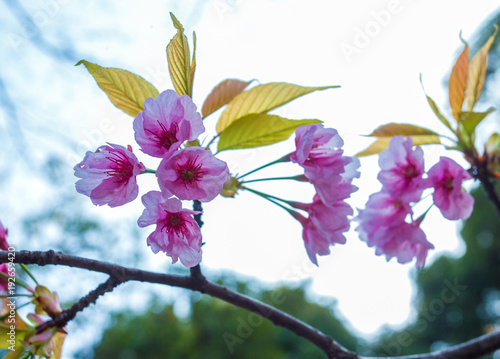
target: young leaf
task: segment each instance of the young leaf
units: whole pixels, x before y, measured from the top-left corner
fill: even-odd
[[[367,136],[379,138],[366,149],[356,154],[355,156],[360,157],[379,153],[388,147],[390,141],[393,136],[401,135],[413,138],[413,145],[439,144],[440,142],[439,135],[433,131],[425,128],[409,124],[402,124],[392,123],[380,126]]]
[[[458,121],[458,113],[461,111],[465,96],[465,92],[467,84],[469,63],[469,48],[466,43],[464,49],[458,58],[451,72],[449,80],[449,101],[452,112],[453,117]]]
[[[166,48],[168,65],[170,75],[174,88],[179,95],[185,95],[192,96],[192,72],[194,76],[195,61],[193,56],[193,66],[190,65],[190,56],[187,38],[184,34],[184,29],[182,25],[172,13],[170,14],[174,25],[178,30],[176,35],[170,41]]]
[[[67,334],[59,332],[57,332],[54,336],[55,347],[54,352],[52,359],[60,359],[61,357],[62,351],[62,347]]]
[[[495,27],[495,31],[486,42],[483,46],[474,56],[471,61],[469,69],[468,82],[467,89],[466,108],[468,112],[472,111],[473,107],[477,102],[482,92],[486,75],[487,63],[487,56],[490,48],[495,38],[498,28],[499,27]]]
[[[229,103],[234,97],[242,92],[252,81],[245,82],[237,79],[226,79],[214,87],[210,94],[207,97],[202,107],[201,113],[203,118],[205,118],[223,106]]]
[[[313,119],[299,120],[291,120],[279,116],[266,114],[250,114],[241,118],[234,122],[221,133],[218,144],[218,152],[231,149],[239,149],[259,147],[269,145],[286,140],[295,130],[298,126],[319,123],[323,121]]]
[[[190,69],[190,84],[191,94],[193,90],[194,79],[194,77],[196,66],[196,61],[195,57],[196,49],[196,34],[193,30],[193,54]]]
[[[315,91],[340,87],[338,86],[310,87],[304,87],[287,83],[270,83],[257,86],[236,96],[227,106],[221,115],[216,126],[217,132],[220,133],[226,129],[232,123],[238,119],[246,115],[251,114],[265,113],[271,110],[279,107],[299,97]]]
[[[143,102],[150,97],[156,98],[159,93],[155,87],[143,78],[128,71],[115,68],[106,68],[82,59],[75,66],[83,64],[94,78],[101,89],[106,93],[108,97],[115,106],[134,118],[138,113],[144,109]]]
[[[449,122],[441,113],[439,109],[434,101],[431,97],[427,95],[423,86],[422,80],[422,76],[420,76],[420,82],[425,95],[426,95],[427,100],[431,108],[440,121],[447,127],[452,131],[454,132],[454,131]]]
[[[486,116],[495,110],[494,108],[490,108],[485,112],[470,112],[464,111],[458,113],[458,118],[459,122],[463,127],[467,134],[472,134],[477,126],[483,121]]]

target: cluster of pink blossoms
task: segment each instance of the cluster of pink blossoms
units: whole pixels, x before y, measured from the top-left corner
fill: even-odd
[[[424,217],[413,220],[412,203],[420,201],[423,191],[428,188],[434,188],[433,197],[434,202],[444,217],[450,220],[467,219],[472,212],[474,200],[471,195],[462,189],[462,181],[471,178],[470,174],[454,161],[448,158],[444,157],[427,172],[427,178],[422,178],[425,172],[424,165],[423,150],[419,147],[413,148],[413,142],[410,136],[407,140],[402,136],[396,136],[391,139],[389,148],[380,153],[379,160],[380,171],[378,178],[382,185],[381,191],[371,195],[364,210],[359,210],[357,230],[361,240],[376,248],[376,255],[386,255],[387,261],[396,256],[399,263],[407,263],[416,258],[416,265],[419,269],[424,266],[428,250],[435,248],[426,238],[425,234],[419,226]]]
[[[8,229],[6,229],[3,225],[1,221],[0,222],[0,250],[7,251],[10,247],[6,239],[8,234]],[[0,295],[6,294],[8,289],[8,281],[5,277],[1,276],[0,277]],[[8,276],[9,276],[9,272],[8,268],[7,263],[4,263],[0,264],[0,272]]]
[[[155,253],[162,251],[172,258],[173,263],[180,259],[181,263],[187,267],[193,267],[201,261],[202,249],[201,230],[191,215],[199,213],[182,208],[181,200],[198,200],[202,202],[212,201],[219,193],[229,177],[229,171],[226,163],[214,157],[210,151],[200,147],[180,147],[187,141],[195,141],[205,130],[202,119],[190,97],[186,95],[178,96],[174,90],[168,90],[158,95],[156,99],[148,98],[144,103],[144,110],[138,114],[133,123],[135,138],[144,153],[161,159],[156,174],[161,191],[152,191],[142,196],[142,202],[146,208],[138,221],[140,228],[156,223],[156,229],[148,236],[147,243]],[[119,206],[134,200],[138,194],[137,175],[149,172],[133,153],[130,145],[126,148],[119,145],[110,144],[99,147],[96,152],[87,152],[83,161],[75,166],[75,176],[82,178],[76,184],[77,191],[90,197],[95,205]]]
[[[355,158],[343,156],[343,141],[335,129],[324,128],[322,124],[299,126],[296,131],[296,151],[290,155],[291,161],[300,165],[304,170],[304,175],[314,186],[316,193],[311,204],[299,204],[295,203],[295,207],[305,210],[308,214],[307,218],[295,211],[293,215],[303,225],[303,238],[308,256],[313,263],[318,265],[316,255],[330,255],[330,246],[336,244],[345,244],[346,239],[343,233],[349,230],[350,224],[348,216],[353,215],[353,209],[344,201],[358,188],[351,184],[354,178],[358,178],[360,174],[357,170],[360,162]]]

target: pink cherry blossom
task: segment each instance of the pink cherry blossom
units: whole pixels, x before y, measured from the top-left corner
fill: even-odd
[[[221,191],[225,183],[230,177],[228,168],[225,162],[214,157],[211,152],[201,147],[187,147],[187,148],[174,152],[171,157],[163,159],[159,166],[156,174],[160,188],[165,196],[169,197],[173,194],[182,200],[199,200],[202,202],[208,202],[214,199]]]
[[[312,124],[298,127],[296,131],[296,151],[291,154],[290,158],[292,162],[297,163],[304,168],[304,174],[314,186],[318,195],[324,204],[331,206],[339,199],[343,199],[349,197],[357,188],[351,185],[352,179],[360,175],[356,170],[360,163],[349,157],[343,156],[343,140],[338,134],[336,130],[329,128],[324,128],[322,124]],[[350,163],[354,163],[347,174],[346,167]]]
[[[433,198],[434,204],[438,207],[445,218],[450,220],[467,219],[472,213],[474,202],[474,198],[462,188],[462,181],[472,178],[470,174],[453,160],[446,157],[441,157],[439,162],[432,167],[428,172],[428,185],[434,188]]]
[[[3,225],[1,221],[0,222],[0,249],[4,251],[7,251],[10,247],[6,239],[8,234],[8,229],[6,229]],[[5,294],[7,293],[8,289],[8,280],[2,276],[0,276],[0,295]],[[9,269],[7,264],[6,263],[2,263],[1,265],[0,263],[0,272],[8,276],[9,276]]]
[[[327,177],[333,174],[337,175],[344,171],[344,163],[342,159],[343,150],[341,148],[343,145],[343,140],[335,129],[327,128],[325,129],[322,124],[313,124],[298,127],[296,131],[296,151],[291,154],[290,159],[304,168],[306,177],[312,180],[319,177]]]
[[[400,222],[390,226],[381,227],[373,239],[376,244],[376,255],[385,255],[388,262],[392,257],[396,257],[398,262],[403,264],[411,261],[416,257],[416,268],[423,268],[427,255],[429,249],[435,248],[431,243],[427,241],[425,234],[421,229],[416,222],[409,223],[405,222]]]
[[[8,229],[6,229],[3,225],[1,221],[0,222],[0,250],[7,251],[9,248],[9,244],[8,244],[6,239],[8,234]]]
[[[302,224],[303,228],[302,234],[306,251],[312,263],[318,265],[316,255],[326,255],[330,254],[330,246],[337,244],[346,244],[346,239],[343,233],[349,230],[350,224],[348,216],[353,214],[353,210],[348,204],[343,201],[338,201],[332,206],[328,206],[321,202],[320,198],[317,194],[314,198],[313,203],[309,204],[304,204],[298,207],[308,211],[308,219],[297,212],[294,213],[294,217]]]
[[[74,167],[75,172],[75,176],[81,178],[76,184],[76,188],[77,192],[89,196],[95,205],[103,205],[107,204],[111,207],[119,206],[132,201],[138,196],[138,186],[136,180],[136,176],[145,170],[145,166],[140,162],[132,152],[131,147],[126,148],[122,146],[114,144],[100,146],[95,152],[88,151],[83,161]]]
[[[156,223],[156,229],[147,237],[147,243],[155,254],[162,251],[172,258],[172,263],[176,263],[179,259],[184,266],[189,267],[193,267],[200,263],[202,256],[202,237],[200,228],[191,215],[200,214],[201,212],[183,209],[181,201],[175,198],[166,199],[160,191],[150,191],[142,197],[142,202],[146,208],[138,220],[139,227],[145,227]]]
[[[378,176],[379,181],[382,183],[383,187],[382,191],[390,193],[393,196],[408,202],[418,202],[424,189],[422,181],[422,176],[424,172],[424,165],[423,152],[421,148],[417,147],[413,150],[413,142],[411,136],[405,140],[403,136],[394,136],[391,140],[388,148],[380,153],[379,158],[379,165],[381,170]]]
[[[379,192],[371,195],[364,210],[360,210],[356,220],[360,223],[356,229],[359,233],[360,239],[366,242],[368,246],[376,248],[376,255],[386,255],[387,260],[396,257],[399,263],[408,263],[415,257],[418,269],[424,265],[428,250],[434,248],[432,244],[427,241],[425,234],[419,227],[419,223],[413,221],[409,223],[404,220],[408,217],[412,215],[412,210],[408,203],[396,198],[385,192]]]
[[[152,156],[161,158],[169,156],[172,152],[177,150],[182,143],[187,140],[191,141],[196,139],[205,129],[200,114],[196,111],[196,107],[191,98],[186,95],[178,96],[176,92],[172,90],[167,90],[158,95],[156,99],[150,98],[146,99],[144,103],[144,110],[138,114],[133,123],[136,141],[141,147],[141,151]]]

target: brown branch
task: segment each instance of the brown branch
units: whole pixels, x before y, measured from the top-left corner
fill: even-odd
[[[218,298],[234,305],[251,311],[268,319],[276,325],[284,327],[314,344],[327,354],[328,358],[347,359],[359,359],[358,355],[347,350],[337,343],[331,338],[318,330],[299,320],[273,307],[252,298],[233,291],[206,280],[196,266],[192,271],[193,276],[180,276],[164,274],[128,268],[105,262],[78,257],[52,251],[43,252],[37,251],[20,251],[14,253],[16,263],[44,265],[61,265],[105,273],[115,278],[121,283],[128,281],[137,281],[161,284],[193,290]],[[0,251],[0,264],[8,261],[8,252]]]
[[[392,357],[389,359],[471,359],[480,357],[491,353],[500,348],[500,331],[497,332],[481,336],[472,340],[456,345],[446,349],[426,354]],[[381,358],[367,357],[363,357],[359,359],[379,359]]]
[[[88,295],[95,298],[113,289],[112,287],[127,281],[137,281],[161,284],[193,290],[218,298],[236,306],[249,310],[268,319],[274,324],[285,328],[311,342],[327,354],[328,358],[343,359],[375,359],[375,357],[361,357],[354,353],[349,351],[337,343],[331,338],[320,331],[297,319],[277,309],[259,301],[208,281],[201,273],[198,266],[193,268],[190,276],[180,276],[157,273],[124,267],[110,263],[57,253],[53,251],[42,252],[36,251],[14,252],[15,257],[14,262],[18,263],[44,265],[61,265],[85,269],[110,275],[110,279]],[[500,349],[500,331],[476,338],[470,341],[439,351],[426,354],[394,357],[390,359],[475,359]],[[0,263],[8,262],[8,252],[0,251]],[[103,287],[110,289],[102,292]],[[113,280],[117,283],[108,283]],[[99,295],[90,295],[94,292]],[[74,315],[79,311],[75,310]]]
[[[474,164],[472,167],[472,174],[475,178],[479,180],[488,198],[493,204],[496,209],[499,216],[500,216],[500,198],[491,179],[494,178],[488,170],[486,161],[474,158]]]

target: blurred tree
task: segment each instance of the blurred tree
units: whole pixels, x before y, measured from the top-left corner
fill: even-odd
[[[101,342],[95,347],[94,358],[150,359],[163,358],[248,358],[325,358],[324,354],[309,342],[284,329],[275,326],[269,321],[257,315],[208,296],[193,294],[189,318],[179,318],[175,315],[172,303],[162,306],[157,304],[143,314],[119,313],[115,315],[109,328],[105,330]],[[330,309],[335,306],[335,302],[324,305],[313,303],[306,298],[305,287],[294,288],[282,287],[272,290],[261,290],[253,291],[249,289],[253,284],[238,282],[235,289],[259,299],[305,321],[315,327],[335,337],[338,342],[350,349],[356,349],[357,341]],[[223,282],[228,285],[227,277]]]
[[[481,187],[471,191],[475,199],[474,213],[464,223],[461,233],[466,246],[466,253],[460,259],[443,256],[427,267],[416,273],[418,312],[415,322],[398,332],[386,334],[380,344],[373,350],[380,355],[397,355],[421,353],[460,343],[493,330],[500,325],[500,221],[496,212]]]

